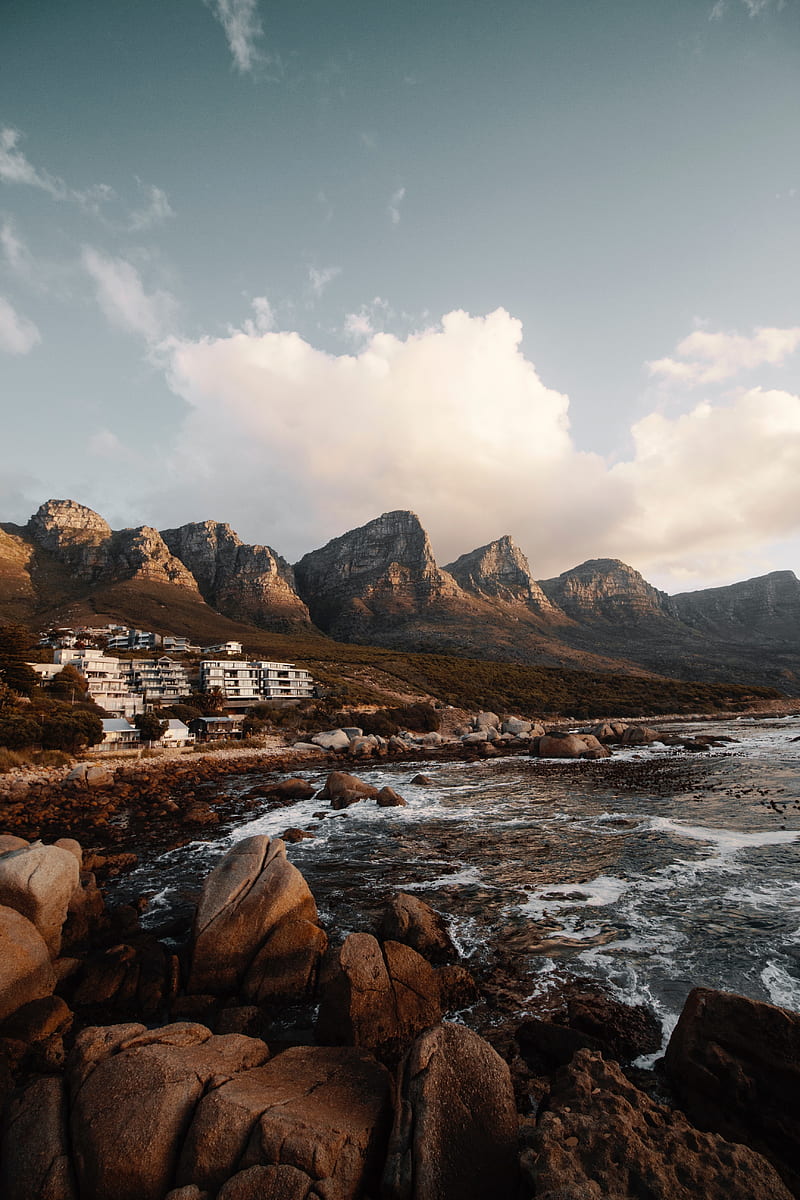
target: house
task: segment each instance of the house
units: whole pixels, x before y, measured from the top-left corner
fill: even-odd
[[[133,726],[124,718],[102,718],[103,734],[102,742],[95,747],[104,750],[122,749],[138,746],[140,741],[140,734],[138,729]]]
[[[162,736],[161,740],[161,744],[168,747],[178,747],[186,745],[193,740],[193,736],[187,724],[178,719],[172,718],[168,720],[168,727]]]
[[[205,716],[195,718],[189,722],[189,730],[198,742],[205,742],[230,739],[231,738],[241,738],[242,730],[243,714],[233,716]]]
[[[108,637],[107,646],[109,650],[132,650],[153,649],[161,643],[161,638],[155,633],[132,628],[129,628],[120,633],[116,633]]]
[[[132,692],[124,676],[118,658],[106,656],[101,650],[87,647],[63,648],[55,649],[53,664],[38,664],[33,668],[46,680],[51,680],[67,665],[72,665],[86,678],[90,697],[97,705],[112,714],[129,718],[145,710],[142,697]]]
[[[227,642],[203,648],[203,653],[212,654],[220,654],[233,655],[242,653],[242,644],[237,641],[227,641]]]
[[[229,701],[248,700],[256,701],[281,698],[298,699],[310,697],[314,694],[314,682],[310,673],[291,664],[282,662],[217,659],[207,659],[200,662],[200,686],[203,691],[219,689]]]

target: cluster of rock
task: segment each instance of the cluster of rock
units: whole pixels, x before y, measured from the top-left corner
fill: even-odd
[[[177,950],[138,930],[134,912],[107,914],[74,841],[45,846],[5,837],[0,845],[0,1088],[7,1095],[0,1137],[0,1193],[9,1200],[372,1200],[583,1200],[590,1196],[780,1200],[800,1195],[800,1015],[735,996],[698,989],[691,995],[666,1052],[667,1075],[687,1115],[655,1102],[639,1088],[629,1060],[660,1045],[660,1027],[651,1013],[579,991],[569,996],[563,1013],[529,1019],[517,1029],[504,1058],[472,1029],[442,1020],[443,1013],[475,1000],[475,984],[456,958],[444,920],[415,896],[395,895],[376,934],[356,931],[330,947],[309,888],[278,840],[256,835],[233,845],[203,885],[187,945]],[[303,1005],[315,1023],[290,1045],[268,1046],[262,1035],[272,1017],[283,1019]]]

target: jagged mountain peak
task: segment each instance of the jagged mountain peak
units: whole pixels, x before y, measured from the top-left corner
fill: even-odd
[[[39,545],[46,549],[56,550],[65,543],[77,540],[98,542],[111,536],[112,530],[108,523],[95,511],[70,499],[50,499],[43,503],[29,521],[27,528]]]
[[[648,583],[639,572],[619,559],[599,558],[588,560],[554,578],[539,581],[541,588],[553,603],[575,620],[616,620],[622,618],[639,620],[646,617],[662,617],[674,616],[674,608],[669,597]]]
[[[526,556],[516,545],[510,535],[506,535],[461,556],[444,568],[456,581],[463,590],[474,595],[500,600],[511,603],[523,603],[534,611],[543,615],[554,616],[557,610],[533,578]]]

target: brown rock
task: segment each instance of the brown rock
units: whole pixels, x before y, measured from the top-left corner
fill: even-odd
[[[312,1180],[306,1173],[290,1165],[274,1166],[260,1166],[256,1165],[238,1173],[229,1179],[218,1194],[217,1200],[263,1200],[267,1197],[271,1200],[316,1200],[318,1194],[313,1188]]]
[[[536,748],[539,757],[558,758],[578,758],[585,757],[591,753],[593,757],[608,757],[610,753],[592,734],[571,734],[560,736],[550,734],[537,739]]]
[[[46,943],[37,929],[27,918],[13,908],[0,906],[0,1021],[5,1019],[24,1005],[51,994],[55,986],[55,976]]]
[[[268,1053],[263,1042],[237,1035],[215,1036],[202,1026],[177,1024],[123,1039],[114,1053],[100,1059],[72,1092],[71,1128],[75,1167],[81,1195],[97,1200],[161,1200],[172,1184],[182,1138],[206,1086],[214,1078],[231,1076],[260,1064]],[[82,1057],[76,1064],[82,1076]]]
[[[314,991],[320,961],[327,948],[328,940],[324,931],[315,923],[309,920],[283,921],[267,939],[257,953],[243,980],[242,992],[247,999],[257,1003],[281,1004],[300,1000]]]
[[[769,1158],[795,1195],[800,1193],[800,1014],[733,994],[698,987],[690,993],[667,1048],[665,1064],[671,1082],[682,1106],[694,1122],[731,1140],[744,1142]]]
[[[318,796],[322,800],[329,800],[332,808],[339,809],[346,807],[362,799],[373,799],[377,797],[378,792],[377,788],[356,777],[343,772],[331,772]]]
[[[627,726],[623,732],[620,741],[623,746],[629,746],[646,745],[660,739],[657,731],[647,726]]]
[[[266,972],[268,957],[265,946],[282,923],[317,923],[316,905],[303,876],[286,858],[284,844],[278,839],[255,835],[235,844],[217,865],[205,883],[194,923],[192,961],[187,991],[218,994],[235,994],[259,954],[259,974]],[[286,962],[286,942],[281,939],[277,945],[279,967]],[[308,984],[307,971],[297,982],[301,994]]]
[[[517,1183],[517,1118],[509,1069],[487,1042],[465,1026],[441,1024],[418,1037],[402,1064],[398,1079],[394,1123],[384,1175],[382,1196],[387,1200],[485,1200],[515,1200]]]
[[[63,848],[37,843],[27,847],[10,851],[0,857],[0,904],[14,908],[34,924],[44,938],[52,957],[57,957],[61,942],[61,929],[66,917],[70,899],[79,886],[79,866],[74,854]]]
[[[289,827],[280,834],[280,839],[286,843],[291,844],[295,844],[303,840],[312,839],[316,836],[313,832],[294,827]]]
[[[315,788],[308,780],[297,777],[293,777],[281,781],[268,788],[265,794],[272,798],[288,801],[310,799],[314,794]]]
[[[0,1155],[0,1192],[5,1200],[78,1200],[69,1154],[64,1087],[61,1078],[47,1077],[33,1082],[12,1099],[5,1117]]]
[[[451,964],[438,968],[437,975],[442,1013],[453,1012],[470,1007],[479,999],[480,992],[477,983],[471,974],[461,965]]]
[[[24,849],[29,847],[30,843],[25,839],[9,834],[2,834],[0,837],[0,856],[1,856],[13,850]]]
[[[385,786],[379,790],[376,798],[376,802],[379,807],[402,807],[407,806],[407,802],[392,788]]]
[[[366,1047],[393,1062],[404,1046],[422,1029],[439,1020],[441,1016],[438,980],[432,967],[411,948],[395,942],[385,942],[382,948],[372,935],[358,933],[350,935],[338,951],[323,983],[317,1030],[318,1037],[322,1042]]]
[[[638,1198],[645,1195],[652,1200],[750,1200],[789,1200],[790,1196],[770,1165],[755,1152],[693,1128],[681,1112],[669,1110],[655,1103],[630,1083],[614,1063],[605,1063],[600,1055],[584,1049],[577,1052],[570,1066],[558,1072],[549,1097],[547,1109],[525,1139],[530,1147],[521,1155],[528,1188],[534,1187],[537,1200],[585,1200],[589,1197]]]
[[[391,900],[383,916],[381,926],[381,937],[408,945],[432,962],[442,962],[457,956],[448,932],[444,919],[422,900],[410,894],[398,893]]]
[[[241,1161],[241,1168],[257,1165],[291,1165],[308,1175],[314,1186],[313,1194],[329,1200],[353,1200],[364,1195],[375,1195],[384,1158],[391,1117],[391,1081],[387,1071],[368,1054],[353,1048],[299,1047],[288,1049],[259,1071],[267,1090],[268,1104],[257,1121]]]

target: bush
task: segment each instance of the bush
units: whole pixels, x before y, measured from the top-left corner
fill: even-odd
[[[42,723],[41,744],[44,749],[62,750],[73,754],[87,746],[99,743],[103,737],[102,720],[91,712],[77,710],[73,712],[62,712],[46,716]]]
[[[26,765],[27,760],[26,756],[16,751],[10,750],[4,747],[0,747],[0,773],[5,773],[19,767]]]
[[[0,745],[13,750],[40,744],[41,728],[38,722],[31,717],[19,712],[11,712],[0,719]]]

